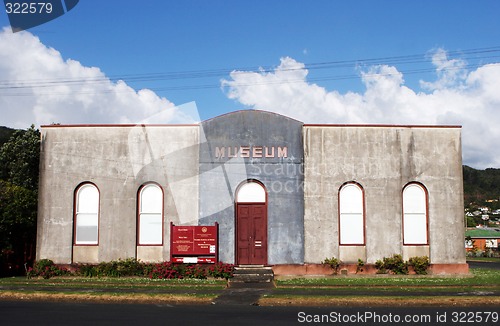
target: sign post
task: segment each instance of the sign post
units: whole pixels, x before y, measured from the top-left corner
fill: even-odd
[[[214,264],[218,262],[218,225],[217,221],[214,226],[175,226],[171,221],[170,244],[171,262],[176,263],[205,263]]]

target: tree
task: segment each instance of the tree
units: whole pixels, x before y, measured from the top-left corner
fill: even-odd
[[[10,182],[14,184],[33,191],[38,191],[39,164],[40,150],[40,133],[33,125],[27,130],[16,130],[8,142],[4,143],[0,150],[0,179]]]
[[[24,270],[24,263],[32,264],[34,257],[34,253],[36,238],[36,231],[39,167],[40,145],[40,133],[32,126],[27,130],[17,130],[11,137],[0,149],[0,248],[1,274],[17,274]]]
[[[0,126],[0,149],[2,145],[9,140],[15,131],[15,129],[10,128],[2,126]]]
[[[4,273],[9,269],[11,273],[22,272],[24,263],[31,263],[34,259],[36,232],[37,204],[37,196],[36,192],[10,183],[5,181],[0,180],[0,247],[1,249],[0,256],[2,256]]]
[[[473,217],[469,216],[467,216],[466,219],[467,227],[476,227],[477,225],[477,224],[474,219]]]

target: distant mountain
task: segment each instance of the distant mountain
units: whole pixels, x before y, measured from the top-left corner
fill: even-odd
[[[500,169],[490,168],[483,170],[478,170],[465,165],[463,167],[464,191],[464,199],[466,208],[472,201],[478,204],[482,204],[485,200],[496,199],[500,199]]]

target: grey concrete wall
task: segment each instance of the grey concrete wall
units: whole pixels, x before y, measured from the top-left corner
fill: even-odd
[[[402,233],[402,189],[407,183],[415,181],[420,182],[427,188],[429,196],[429,238],[431,263],[465,263],[465,254],[463,248],[464,231],[463,224],[463,189],[460,127],[392,127],[316,126],[304,126],[305,170],[305,263],[318,263],[327,257],[339,257],[338,200],[338,192],[344,182],[355,181],[363,186],[365,195],[366,223],[366,258],[368,263],[373,263],[378,259],[396,254],[403,254]],[[349,259],[356,262],[356,256]]]
[[[40,170],[40,192],[38,216],[37,259],[49,258],[58,263],[71,263],[73,242],[73,206],[75,189],[83,182],[92,182],[98,187],[100,195],[99,243],[98,256],[99,261],[108,261],[120,258],[136,257],[136,241],[137,193],[140,186],[147,182],[157,182],[164,190],[164,238],[163,259],[169,260],[169,224],[171,220],[177,224],[197,221],[198,207],[197,197],[198,187],[198,126],[47,126],[42,128],[42,136]]]
[[[92,182],[99,188],[100,196],[99,248],[87,250],[80,247],[76,255],[91,260],[106,261],[137,256],[137,190],[145,182],[157,182],[164,190],[164,242],[161,259],[169,260],[170,222],[180,225],[212,225],[217,221],[220,226],[219,254],[222,261],[230,263],[235,262],[235,197],[237,186],[249,179],[256,179],[263,183],[268,193],[268,264],[319,263],[327,257],[333,256],[356,262],[357,258],[365,258],[368,264],[397,253],[407,257],[417,253],[428,253],[433,264],[464,263],[463,193],[460,128],[455,127],[311,126],[273,113],[258,111],[240,111],[208,120],[197,126],[42,126],[37,259],[49,258],[58,263],[71,263],[73,251],[73,206],[75,189],[83,182]],[[357,181],[364,188],[366,216],[366,247],[339,247],[338,212],[338,193],[342,184],[349,181]],[[429,246],[402,247],[402,189],[408,182],[421,182],[428,190],[429,226]],[[254,155],[247,157],[216,156],[216,149],[243,146],[287,147],[287,157]],[[157,257],[157,248],[144,252],[146,256]]]
[[[200,224],[212,225],[216,220],[219,224],[219,249],[220,260],[230,263],[235,262],[235,196],[237,187],[243,182],[249,179],[256,179],[263,183],[266,188],[268,196],[268,264],[303,264],[303,164],[302,122],[269,112],[248,110],[235,112],[202,122],[202,142],[200,149]],[[287,147],[287,157],[278,157],[277,153],[272,157],[234,157],[216,157],[216,148],[227,147],[235,148],[241,146],[274,146],[276,152],[278,147]]]

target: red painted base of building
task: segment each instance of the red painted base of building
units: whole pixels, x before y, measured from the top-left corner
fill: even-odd
[[[333,270],[328,266],[320,264],[313,264],[295,265],[289,264],[291,265],[276,265],[272,266],[273,271],[276,276],[294,276],[333,275]],[[469,274],[469,268],[468,264],[431,264],[428,273],[433,275],[448,274]],[[353,275],[351,274],[366,275],[377,274],[378,269],[373,264],[367,264],[363,266],[361,270],[358,270],[358,266],[355,264],[344,264],[339,267],[338,274],[341,275]],[[416,273],[409,266],[409,274],[412,275]]]

